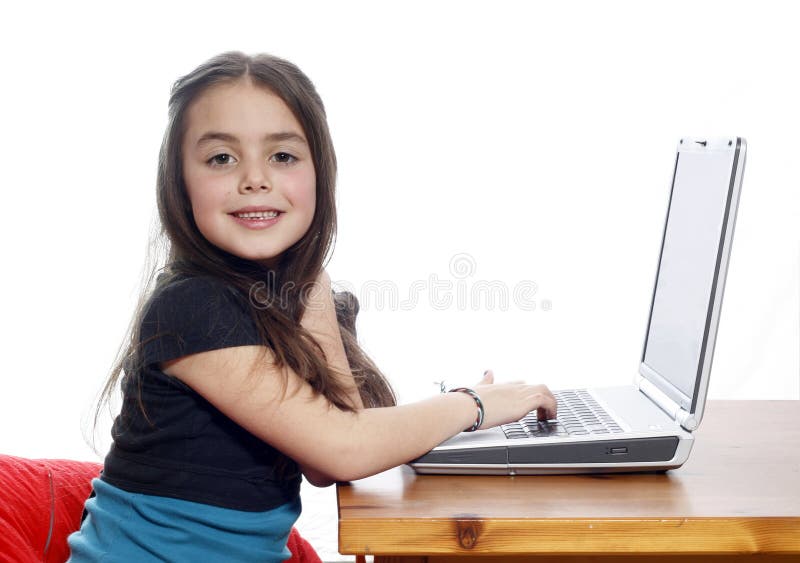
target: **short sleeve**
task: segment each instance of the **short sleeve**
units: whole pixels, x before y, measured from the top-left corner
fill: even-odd
[[[143,365],[150,365],[192,354],[217,349],[246,345],[264,344],[260,338],[246,301],[234,288],[223,281],[208,277],[192,277],[178,279],[156,289],[148,303],[142,320],[140,336]]]

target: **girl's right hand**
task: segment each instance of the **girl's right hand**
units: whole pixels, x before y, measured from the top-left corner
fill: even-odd
[[[555,419],[557,415],[557,401],[546,385],[530,385],[520,382],[494,384],[493,370],[487,370],[483,378],[473,389],[479,396],[484,406],[484,421],[479,429],[487,429],[500,425],[518,421],[532,411],[538,410],[538,420],[548,420]]]

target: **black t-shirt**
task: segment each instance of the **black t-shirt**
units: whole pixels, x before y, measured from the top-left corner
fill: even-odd
[[[297,464],[235,423],[179,379],[164,374],[159,368],[160,362],[204,351],[246,345],[262,345],[249,310],[247,299],[220,279],[204,277],[184,277],[159,285],[148,302],[142,319],[141,334],[143,367],[140,371],[126,374],[122,381],[123,406],[111,430],[114,442],[106,459],[101,478],[113,485],[128,491],[177,498],[239,510],[264,511],[293,500],[299,493],[301,477]],[[289,464],[284,479],[276,476],[275,463],[282,458]],[[146,415],[142,413],[139,402],[139,391]]]

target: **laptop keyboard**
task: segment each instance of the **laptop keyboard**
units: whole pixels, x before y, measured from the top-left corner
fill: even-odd
[[[532,411],[518,422],[507,424],[501,426],[507,438],[521,438],[563,436],[573,436],[622,433],[623,429],[615,423],[613,419],[591,396],[585,389],[553,392],[557,402],[558,411],[557,420],[537,421],[537,410]]]

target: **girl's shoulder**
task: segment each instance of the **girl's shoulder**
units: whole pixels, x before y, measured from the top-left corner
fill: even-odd
[[[213,325],[225,320],[227,324],[236,324],[251,319],[247,298],[235,287],[223,279],[212,275],[169,273],[159,275],[155,285],[144,307],[142,318],[144,324],[155,323],[161,326],[177,323],[182,326],[187,324]]]
[[[261,345],[262,341],[245,297],[241,296],[236,288],[219,278],[212,276],[167,275],[159,278],[143,312],[139,335],[145,363],[156,363],[197,352],[242,345]]]
[[[166,304],[190,306],[194,308],[199,305],[204,307],[234,300],[240,302],[243,296],[233,285],[221,278],[207,274],[167,273],[163,273],[158,276],[155,286],[149,297],[147,307],[149,309]]]
[[[157,277],[153,294],[164,292],[180,293],[209,291],[216,292],[222,290],[235,291],[235,288],[227,281],[220,277],[209,274],[197,273],[190,273],[180,271],[176,272],[162,272]]]

